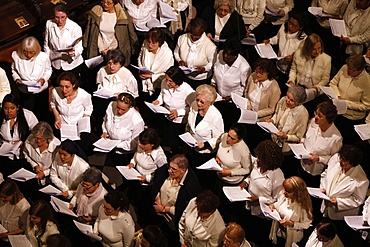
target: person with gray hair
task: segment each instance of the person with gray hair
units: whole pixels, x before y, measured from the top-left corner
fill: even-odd
[[[235,9],[236,5],[236,0],[215,0],[214,6],[208,6],[203,12],[201,18],[205,20],[208,24],[206,32],[208,38],[213,39],[217,42],[221,39],[225,39],[236,38],[240,41],[242,39],[246,36],[246,31],[242,17]]]
[[[53,135],[53,131],[51,126],[46,122],[40,122],[35,125],[27,139],[24,144],[23,152],[26,159],[36,173],[36,177],[39,181],[39,185],[45,185],[49,176],[50,172],[50,167],[53,161],[58,150],[60,144],[60,140]]]
[[[291,150],[288,144],[293,143],[299,143],[303,137],[306,131],[306,127],[308,122],[309,116],[306,108],[302,105],[305,101],[307,96],[304,88],[300,86],[290,86],[287,93],[285,97],[281,98],[276,107],[275,113],[271,119],[266,120],[266,122],[270,122],[274,124],[277,128],[280,131],[272,135],[272,140],[276,142],[281,147],[284,154],[287,155],[291,153]]]
[[[84,172],[82,176],[82,180],[77,188],[77,192],[71,200],[69,206],[72,211],[77,204],[77,209],[78,221],[84,223],[93,224],[98,215],[99,209],[104,201],[104,197],[107,192],[101,183],[102,179],[102,172],[98,169],[94,167],[91,167]]]

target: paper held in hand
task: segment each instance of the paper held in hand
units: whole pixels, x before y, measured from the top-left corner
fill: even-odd
[[[170,21],[176,21],[178,20],[176,12],[174,12],[174,10],[170,5],[165,3],[161,1],[159,1],[159,16],[161,24],[164,24]]]
[[[155,105],[151,103],[147,102],[143,102],[149,107],[149,109],[156,113],[170,114],[170,111],[164,107],[159,105]]]
[[[95,240],[100,241],[103,239],[99,236],[93,233],[93,229],[91,225],[81,223],[75,220],[73,220],[74,223],[79,230],[84,234]]]
[[[261,58],[273,59],[277,59],[278,58],[276,54],[271,45],[272,44],[268,44],[260,43],[255,45],[255,48],[258,54]]]
[[[358,230],[363,230],[370,229],[370,226],[363,226],[364,220],[362,215],[359,215],[355,216],[344,216],[344,219],[348,226],[349,226],[353,229],[357,231]]]
[[[127,166],[116,166],[117,170],[128,180],[139,180],[138,176],[143,176],[134,168],[130,168]]]
[[[231,93],[231,98],[234,103],[238,108],[243,109],[247,109],[248,107],[248,99],[238,95],[234,93]]]
[[[346,113],[347,109],[347,104],[345,100],[338,99],[338,98],[334,91],[331,87],[328,87],[320,86],[320,88],[328,97],[332,99],[333,104],[337,107],[337,111],[339,115],[342,114]]]
[[[153,72],[149,69],[146,67],[139,67],[132,64],[130,64],[131,66],[139,70],[139,72],[146,74],[154,74],[154,72]]]
[[[265,216],[271,219],[278,221],[282,220],[281,219],[280,215],[277,210],[271,211],[271,210],[268,205],[267,205],[264,203],[260,201],[259,203],[260,205],[261,210]]]
[[[213,158],[209,160],[202,165],[198,167],[197,168],[197,169],[208,170],[218,171],[222,171],[222,169],[220,165],[216,162],[215,158]]]
[[[102,98],[107,99],[115,97],[117,92],[106,88],[102,88],[98,90],[93,92],[93,96],[99,97]]]
[[[252,196],[244,189],[242,189],[238,186],[224,186],[223,189],[223,191],[225,195],[231,202],[240,201],[244,201],[248,200],[247,198]]]
[[[256,112],[249,110],[241,109],[241,112],[240,117],[238,121],[238,123],[255,124],[256,124],[257,120],[258,120],[258,116],[257,112]]]
[[[322,199],[327,200],[331,201],[330,200],[330,199],[327,195],[322,192],[320,188],[317,188],[307,187],[308,192],[311,196]]]
[[[180,139],[182,139],[188,146],[193,147],[197,146],[197,142],[195,138],[188,132],[184,132],[186,133],[179,135]]]
[[[73,41],[71,45],[70,45],[65,48],[61,48],[54,51],[58,52],[67,52],[73,50],[74,46],[75,46],[81,41],[83,37],[82,36]]]
[[[10,243],[12,247],[32,247],[32,245],[28,239],[27,239],[26,235],[9,235],[8,238]]]
[[[29,180],[32,179],[36,178],[36,174],[27,170],[23,168],[20,169],[14,173],[8,176],[10,178],[17,181],[24,182]]]
[[[332,19],[330,17],[329,21],[330,27],[333,35],[339,37],[344,36],[342,37],[347,37],[347,34],[344,20]]]
[[[109,152],[117,146],[121,141],[119,140],[113,140],[106,138],[100,138],[99,140],[92,144],[97,148],[94,148],[94,151],[104,152],[107,153]]]
[[[61,213],[73,216],[74,217],[78,217],[73,211],[69,209],[69,203],[67,202],[65,202],[53,196],[51,196],[51,198],[50,202],[55,211]]]
[[[19,141],[15,144],[14,145],[8,142],[3,142],[3,143],[0,148],[0,154],[1,156],[12,157],[16,154],[19,148],[22,143],[22,141]]]
[[[298,143],[300,144],[288,144],[288,145],[291,149],[295,155],[295,158],[300,159],[308,159],[312,157],[312,155],[307,151],[302,143]]]
[[[61,135],[61,140],[63,141],[67,139],[74,140],[80,140],[80,134],[81,132],[85,132],[90,133],[91,131],[90,121],[90,117],[83,117],[76,122],[78,123],[73,125],[65,124],[61,124],[61,131],[60,129]]]
[[[354,125],[354,128],[357,133],[363,141],[365,140],[369,140],[370,138],[370,124],[361,124],[359,125]]]
[[[51,185],[46,185],[48,186],[43,187],[45,188],[39,189],[39,191],[49,195],[55,195],[53,196],[60,195],[61,195],[61,191],[53,186]]]
[[[315,16],[322,17],[332,17],[332,15],[331,14],[323,13],[323,11],[322,7],[308,7],[308,12]]]
[[[276,128],[276,126],[270,122],[257,122],[258,127],[259,126],[267,132],[276,134],[277,133],[280,131]]]

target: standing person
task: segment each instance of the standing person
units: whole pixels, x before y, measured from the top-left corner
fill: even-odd
[[[125,60],[121,65],[126,66],[130,65],[131,55],[137,52],[138,44],[138,40],[130,17],[125,9],[123,9],[118,0],[102,0],[100,5],[96,5],[89,12],[87,24],[83,38],[83,45],[87,52],[87,58],[92,58],[98,56],[99,54],[106,55],[109,50],[119,49],[122,53]]]
[[[285,247],[291,247],[293,243],[297,243],[304,237],[304,229],[308,229],[312,221],[312,206],[311,199],[304,181],[300,177],[294,176],[284,180],[283,184],[284,190],[284,196],[282,196],[273,204],[269,205],[271,210],[277,210],[282,220],[278,221],[274,220],[271,229],[270,238],[275,244],[277,241],[277,236],[282,236],[285,240]]]
[[[22,106],[27,109],[34,112],[38,119],[41,120],[48,121],[50,113],[48,105],[49,94],[48,93],[48,81],[52,73],[51,63],[48,54],[41,51],[41,47],[36,38],[31,36],[23,39],[18,50],[17,51],[13,51],[12,56],[13,61],[12,66],[12,75],[13,79],[17,84],[22,102]]]
[[[77,122],[81,119],[85,117],[90,117],[92,113],[93,109],[93,105],[91,99],[91,95],[83,89],[79,87],[78,81],[74,74],[70,72],[63,72],[58,78],[58,86],[52,90],[52,96],[50,104],[52,110],[55,118],[54,127],[58,130],[62,129],[62,124],[71,125],[77,126]],[[78,143],[85,152],[87,152],[90,146],[91,142],[91,137],[89,132],[80,132],[80,139]]]
[[[179,230],[181,247],[202,247],[206,246],[215,247],[220,246],[223,240],[225,228],[225,224],[218,210],[217,209],[220,203],[218,197],[214,193],[209,190],[205,190],[197,195],[197,197],[191,200],[183,213],[179,225]]]
[[[48,237],[54,234],[59,234],[58,225],[54,218],[53,213],[49,205],[43,200],[39,200],[34,203],[31,207],[29,213],[27,224],[26,236],[27,236],[31,243],[32,247],[46,247],[47,245],[46,240],[47,242]]]
[[[103,247],[130,247],[133,241],[134,236],[135,226],[133,219],[128,211],[129,205],[128,199],[124,196],[122,192],[116,190],[110,192],[104,196],[104,202],[102,206],[99,210],[99,214],[94,226],[94,233],[99,234],[102,238],[101,242]]]
[[[189,27],[189,32],[184,34],[179,37],[174,53],[175,60],[178,62],[179,66],[184,66],[192,70],[192,72],[186,76],[188,77],[187,81],[192,88],[195,89],[202,84],[210,84],[212,73],[212,69],[214,62],[216,54],[216,47],[210,39],[206,36],[205,32],[207,28],[207,23],[203,20],[199,18],[194,18],[196,19],[191,20]]]
[[[224,243],[224,247],[252,247],[252,246],[245,238],[245,233],[242,227],[239,225],[235,223],[228,223],[228,225],[226,227],[224,239],[223,245]]]
[[[325,219],[324,219],[317,224],[314,230],[310,236],[305,246],[306,247],[324,247],[322,246],[329,247],[344,247],[343,243],[341,241],[337,235],[337,230],[334,223],[329,220]]]
[[[0,186],[0,197],[2,201],[2,205],[0,207],[0,221],[2,226],[8,231],[4,233],[0,233],[0,239],[4,241],[9,240],[6,238],[10,235],[15,235],[22,234],[26,230],[27,218],[28,212],[30,208],[30,205],[23,195],[14,181],[10,180],[5,180]]]
[[[82,55],[83,49],[82,42],[78,42],[72,47],[66,51],[58,51],[61,49],[69,48],[74,42],[82,37],[82,30],[80,26],[69,18],[66,4],[62,3],[57,3],[54,8],[54,20],[49,20],[46,22],[46,26],[44,44],[44,50],[48,55],[50,59],[53,70],[53,73],[51,78],[51,82],[54,87],[57,86],[57,79],[60,74],[65,71],[69,71],[79,78],[81,67],[84,61]]]
[[[141,233],[136,237],[135,243],[134,247],[167,247],[168,245],[167,240],[162,231],[159,227],[152,225],[148,225],[150,226],[145,227]]]
[[[250,35],[251,32],[255,34],[256,34],[256,38],[258,42],[262,41],[262,38],[259,38],[259,32],[258,34],[254,31],[264,19],[264,12],[266,4],[266,0],[237,0],[236,7],[237,12],[242,16],[245,25],[246,31],[246,36]]]

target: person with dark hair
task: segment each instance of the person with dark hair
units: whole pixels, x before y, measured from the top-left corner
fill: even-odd
[[[243,20],[240,14],[235,10],[236,4],[236,0],[215,0],[213,6],[208,6],[203,12],[201,16],[207,23],[207,28],[206,33],[208,38],[213,39],[217,42],[221,39],[227,39],[234,38],[240,42],[246,35],[246,31]]]
[[[73,247],[73,246],[69,239],[64,236],[60,234],[53,234],[48,237],[46,242],[47,246],[51,247]]]
[[[111,161],[114,166],[119,165],[128,165],[137,148],[138,144],[139,135],[144,129],[144,122],[139,112],[135,109],[136,103],[134,97],[128,93],[122,93],[118,95],[117,101],[111,102],[106,110],[106,114],[103,121],[101,138],[115,140],[121,140],[109,154]]]
[[[370,86],[369,88],[370,75],[365,71],[366,63],[364,57],[361,55],[351,55],[346,61],[346,62],[330,82],[330,86],[338,98],[339,99],[345,100],[347,106],[346,111],[344,114],[337,117],[335,123],[343,137],[343,142],[346,144],[353,144],[360,139],[352,126],[363,123],[363,120],[370,109]]]
[[[104,247],[130,247],[133,241],[135,229],[135,224],[128,210],[129,206],[129,202],[126,196],[120,191],[115,190],[110,192],[104,196],[104,202],[102,206],[99,210],[99,214],[94,226],[94,233],[99,235],[103,238],[101,242]]]
[[[14,181],[10,180],[6,180],[0,184],[0,198],[2,202],[0,209],[0,221],[2,225],[7,231],[3,233],[0,233],[0,239],[4,241],[4,240],[8,240],[6,236],[13,235],[23,234],[26,229],[28,212],[30,208],[30,205],[23,195]]]
[[[46,22],[44,45],[44,50],[48,55],[50,59],[53,70],[51,80],[53,87],[58,86],[58,82],[57,79],[62,72],[69,71],[79,78],[81,67],[84,61],[82,56],[83,48],[82,43],[77,39],[82,39],[82,28],[76,23],[68,18],[68,11],[65,3],[59,3],[55,5],[53,12],[54,14],[54,19]],[[67,49],[72,45],[71,49]]]
[[[98,215],[98,211],[104,200],[104,196],[107,192],[101,183],[102,179],[102,173],[98,168],[92,167],[83,172],[81,183],[78,185],[76,193],[71,200],[69,206],[71,210],[77,206],[76,213],[78,217],[78,221],[89,224],[93,224]]]
[[[75,194],[77,187],[82,180],[83,172],[89,168],[89,164],[84,160],[88,158],[87,157],[76,143],[68,139],[61,143],[58,153],[55,158],[51,166],[50,177],[52,183],[58,188],[62,191],[61,195],[67,198],[71,198]]]
[[[337,153],[342,146],[342,135],[336,127],[334,121],[337,115],[337,110],[331,101],[325,101],[317,106],[315,113],[315,117],[309,122],[305,136],[301,140],[306,150],[310,151],[311,157],[307,159],[301,159],[300,163],[304,171],[302,177],[310,187],[318,187],[320,182],[320,176],[331,157],[336,153]]]
[[[119,49],[125,59],[121,62],[121,66],[129,66],[131,55],[137,52],[138,44],[138,39],[133,26],[132,21],[126,10],[122,8],[119,0],[104,0],[98,5],[96,5],[89,11],[87,23],[83,38],[83,47],[85,47],[87,51],[87,58],[92,58],[98,56],[99,54],[106,55],[110,50]]]
[[[233,104],[231,104],[231,95],[232,93],[242,97],[248,79],[251,73],[251,67],[247,61],[240,53],[240,41],[235,38],[230,38],[225,43],[222,50],[218,53],[214,67],[214,73],[211,81],[211,85],[215,86],[218,94],[222,97],[222,100],[215,103],[215,105],[222,115],[224,120],[225,128],[227,131],[233,123],[237,122],[241,111]]]
[[[190,105],[194,99],[194,91],[189,84],[185,82],[186,78],[183,71],[179,67],[175,66],[171,66],[165,73],[165,77],[162,81],[161,87],[161,91],[157,99],[151,103],[155,105],[162,105],[170,111],[170,115],[164,115],[166,119],[161,126],[163,131],[166,144],[171,147],[171,151],[175,153],[179,152],[178,148],[182,143],[178,136],[183,133],[184,133],[187,120],[187,116],[189,111]]]
[[[145,227],[141,233],[137,236],[135,244],[135,247],[167,247],[167,240],[162,231],[159,227],[152,225],[148,225],[150,226]]]
[[[84,120],[88,121],[88,125],[90,125],[90,121],[89,117],[91,116],[93,110],[93,106],[90,94],[83,89],[79,87],[78,81],[74,74],[70,72],[62,72],[58,78],[58,84],[60,85],[52,90],[52,96],[50,104],[52,110],[55,118],[54,126],[58,131],[64,126],[65,128],[73,126],[77,129],[77,124],[81,119],[86,118]],[[91,142],[90,132],[85,131],[78,134],[80,139],[78,142],[82,149],[86,152],[90,146]]]
[[[345,232],[344,228],[345,224],[344,221],[344,216],[358,215],[366,196],[367,189],[369,185],[369,181],[360,164],[362,160],[362,154],[361,150],[354,146],[350,145],[343,145],[337,154],[336,154],[329,160],[327,168],[321,176],[320,189],[331,199],[322,202],[321,212],[325,215],[324,216],[341,223],[337,224],[340,238]]]
[[[48,123],[44,122],[40,122],[35,125],[30,134],[25,142],[24,147],[23,153],[26,159],[36,173],[36,177],[39,181],[40,185],[44,185],[48,182],[45,180],[49,179],[51,165],[58,151],[58,148],[61,142],[53,134],[52,127]]]
[[[21,144],[25,142],[31,130],[38,122],[36,116],[30,111],[26,109],[23,109],[19,99],[15,95],[11,94],[7,94],[4,98],[2,102],[0,116],[0,138],[3,146],[9,146],[18,147],[13,151],[15,156],[1,156],[0,160],[3,165],[0,168],[1,173],[6,177],[16,171],[25,166],[25,161],[24,156],[22,151],[23,149]]]
[[[343,243],[341,241],[337,235],[337,230],[335,224],[331,221],[327,219],[324,219],[318,223],[306,243],[305,247],[324,247],[322,246],[329,247],[344,247]]]
[[[53,213],[49,205],[43,200],[39,200],[34,203],[30,208],[28,217],[26,234],[32,246],[33,247],[47,247],[47,240],[49,236],[55,234],[59,234],[58,225],[54,218]]]
[[[165,71],[170,67],[174,65],[173,55],[172,51],[165,40],[165,34],[163,29],[157,28],[152,28],[146,35],[145,41],[143,42],[140,53],[138,59],[138,67],[145,67],[152,72],[144,71],[140,72],[140,78],[142,81],[142,96],[143,100],[151,102],[153,99],[152,95],[156,98],[157,94],[153,95],[154,92],[159,90],[161,83],[165,76]]]
[[[181,218],[179,225],[180,243],[184,246],[198,247],[209,246],[220,246],[223,241],[225,225],[221,215],[217,209],[220,203],[219,199],[211,190],[205,190],[197,195],[197,197],[192,199],[184,211]]]
[[[202,84],[209,84],[211,79],[212,69],[214,62],[216,54],[216,47],[210,39],[206,36],[205,32],[207,27],[207,23],[203,20],[197,17],[190,21],[189,32],[184,34],[179,37],[174,53],[175,60],[178,62],[179,66],[185,66],[193,71],[187,75],[187,80],[190,86],[195,89]]]

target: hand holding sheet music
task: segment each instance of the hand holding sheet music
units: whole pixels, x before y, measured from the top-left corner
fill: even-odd
[[[139,176],[143,176],[134,168],[130,168],[127,166],[116,166],[117,170],[128,180],[140,180],[139,177]]]
[[[259,126],[267,132],[275,134],[279,132],[279,131],[273,123],[269,122],[257,122],[258,127]]]
[[[143,102],[148,106],[148,108],[151,110],[156,113],[170,114],[170,111],[164,107],[159,105],[155,105],[151,103],[147,102]]]
[[[20,169],[14,173],[8,176],[10,178],[17,181],[24,182],[29,180],[32,179],[36,178],[36,174],[27,170],[23,168]]]
[[[333,35],[339,37],[344,36],[342,37],[347,37],[347,34],[344,20],[332,19],[330,17],[329,21],[330,27]]]
[[[303,144],[301,143],[297,144],[288,144],[288,145],[291,149],[295,155],[295,158],[300,159],[310,159],[312,156],[305,148]]]
[[[60,195],[61,195],[62,192],[58,189],[51,185],[47,185],[47,186],[41,189],[39,189],[39,191],[49,195],[55,195],[53,196]]]
[[[209,160],[202,165],[198,167],[197,168],[197,169],[208,170],[218,171],[222,171],[222,167],[216,162],[215,158],[213,158]]]
[[[93,229],[91,225],[81,223],[75,220],[73,220],[74,223],[79,230],[84,234],[95,240],[100,241],[103,239],[99,236],[93,233]]]
[[[312,196],[318,198],[319,198],[330,201],[330,199],[327,195],[322,192],[320,188],[317,188],[307,187],[308,193]]]
[[[268,44],[260,43],[255,45],[255,50],[256,48],[257,52],[261,58],[273,59],[277,59],[278,58],[276,54],[271,45],[272,44]]]
[[[180,135],[179,134],[180,139],[182,139],[188,146],[193,147],[197,146],[197,142],[194,138],[189,132],[185,132],[184,134]]]
[[[121,141],[119,140],[113,140],[105,138],[101,138],[93,144],[96,148],[98,151],[105,152],[109,152],[118,145]]]
[[[273,212],[269,207],[269,206],[264,203],[260,201],[259,203],[260,205],[261,210],[265,216],[274,220],[278,221],[282,220],[281,219],[280,215],[277,210],[273,210]]]
[[[238,186],[224,186],[223,189],[223,191],[225,195],[231,202],[240,201],[244,201],[248,200],[249,196],[250,197],[252,196],[244,189],[242,189]]]
[[[362,215],[359,215],[355,216],[344,216],[344,219],[348,226],[349,226],[353,229],[357,231],[358,230],[363,230],[370,229],[370,226],[364,226],[363,224],[364,222],[363,217]]]
[[[67,202],[65,202],[53,196],[51,196],[51,200],[50,202],[55,211],[61,213],[69,215],[74,217],[78,217],[73,211],[69,209],[69,203]]]

